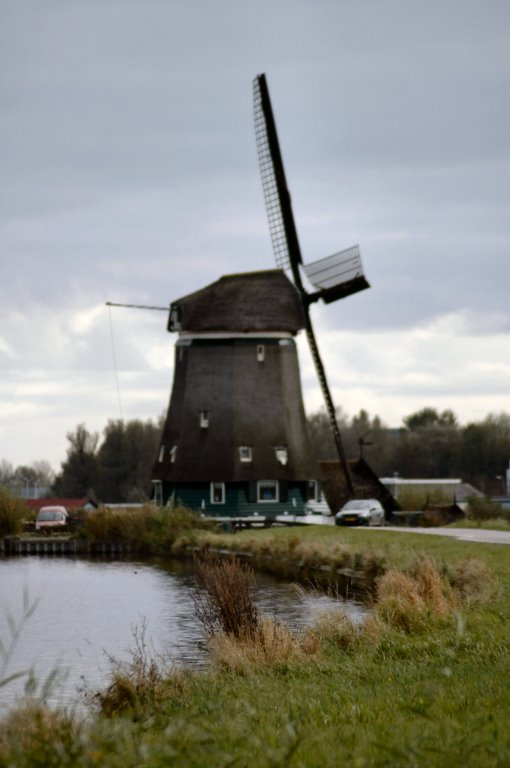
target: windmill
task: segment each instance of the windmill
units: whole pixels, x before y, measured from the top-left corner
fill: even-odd
[[[301,329],[305,329],[323,393],[335,443],[345,477],[345,493],[354,495],[332,399],[310,319],[310,304],[321,299],[328,304],[367,287],[357,246],[306,266],[302,261],[265,76],[260,74],[254,83],[256,137],[271,236],[277,263],[277,269],[226,275],[209,285],[170,303],[168,330],[177,334],[173,382],[167,414],[153,471],[154,499],[164,505],[178,499],[189,507],[219,518],[270,519],[282,514],[305,514],[308,501],[319,496],[321,471],[311,443],[303,403],[295,338]],[[305,290],[301,269],[314,290]]]
[[[357,245],[306,265],[303,262],[294,219],[268,88],[265,75],[261,74],[254,79],[253,86],[255,131],[262,182],[272,244],[277,267],[291,274],[303,309],[305,329],[311,353],[324,399],[338,458],[343,469],[348,490],[353,495],[353,485],[336,417],[335,408],[318,347],[310,315],[310,304],[321,300],[328,304],[370,287],[363,273],[359,249]],[[315,290],[309,293],[304,287],[301,270]]]

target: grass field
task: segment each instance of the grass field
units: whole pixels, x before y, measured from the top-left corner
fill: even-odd
[[[225,652],[209,671],[199,674],[165,671],[142,650],[130,669],[117,676],[110,692],[103,692],[102,706],[84,722],[67,713],[52,713],[34,704],[11,714],[0,727],[0,766],[98,766],[130,768],[173,766],[357,766],[505,767],[510,765],[510,547],[462,542],[414,534],[317,527],[248,532],[214,538],[217,543],[282,551],[322,552],[325,559],[333,550],[349,552],[355,560],[369,557],[412,574],[416,562],[427,554],[443,577],[443,585],[455,583],[454,573],[467,573],[484,588],[453,597],[445,585],[449,609],[425,607],[426,622],[404,623],[379,610],[378,618],[358,633],[340,623],[318,626],[315,635],[280,652],[251,656],[242,650],[242,664]],[[429,578],[430,595],[438,584]]]

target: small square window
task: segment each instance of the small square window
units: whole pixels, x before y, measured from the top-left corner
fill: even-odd
[[[266,480],[268,481],[258,481],[257,486],[257,501],[261,503],[278,502],[278,481]]]
[[[253,451],[251,446],[239,446],[239,458],[242,463],[247,463],[252,462],[252,455]]]
[[[200,412],[200,428],[203,429],[207,429],[209,426],[209,411],[205,410],[204,410]]]
[[[159,457],[158,459],[159,463],[163,462],[164,458],[165,446],[163,445],[161,445],[159,453]]]
[[[274,448],[277,461],[283,466],[287,465],[288,459],[288,451],[286,446],[278,446]]]
[[[264,345],[257,345],[257,361],[259,362],[263,362],[265,358],[265,349]]]
[[[177,445],[173,445],[170,451],[170,461],[171,463],[175,463],[177,454],[177,450],[178,446]]]
[[[225,504],[225,482],[211,482],[210,489],[210,500],[211,504]]]

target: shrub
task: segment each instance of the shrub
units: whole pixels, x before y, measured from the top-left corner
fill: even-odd
[[[29,511],[21,499],[12,496],[6,488],[0,486],[0,536],[15,535],[21,532],[23,519],[29,514]]]
[[[235,558],[228,560],[219,560],[207,554],[202,559],[195,557],[194,561],[196,585],[194,595],[195,613],[209,638],[222,632],[239,639],[253,638],[259,629],[259,617],[254,598],[254,572],[249,566]]]
[[[467,518],[477,521],[485,521],[500,518],[510,522],[510,510],[505,509],[504,510],[500,504],[495,502],[490,497],[470,497],[468,504]]]
[[[182,507],[173,508],[161,507],[148,503],[140,507],[110,509],[104,506],[88,514],[85,521],[83,531],[86,538],[97,541],[119,540],[130,544],[134,551],[147,554],[169,554],[173,544],[184,531],[188,532],[201,529],[210,530],[214,524],[192,511]]]

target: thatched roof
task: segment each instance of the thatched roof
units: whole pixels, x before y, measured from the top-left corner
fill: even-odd
[[[299,295],[295,287],[286,276],[283,270],[276,269],[263,271],[223,276],[213,284],[173,302],[170,311],[169,330],[199,331],[283,331],[295,334],[304,326],[304,317]]]

